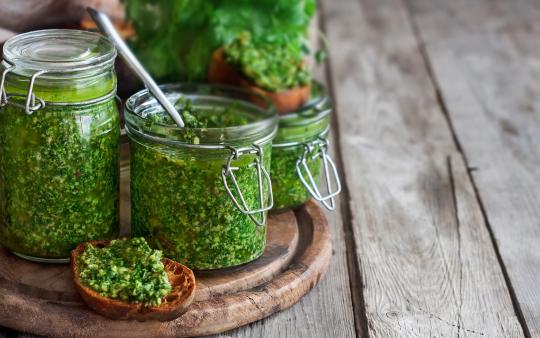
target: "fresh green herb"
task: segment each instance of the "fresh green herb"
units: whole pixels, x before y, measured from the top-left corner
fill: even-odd
[[[294,87],[307,85],[311,80],[309,71],[304,61],[304,55],[298,55],[293,48],[286,44],[268,43],[254,43],[249,32],[243,32],[229,44],[224,47],[224,54],[226,61],[233,65],[249,80],[256,85],[264,89],[271,91],[283,91]]]
[[[110,238],[116,236],[118,229],[118,171],[119,119],[115,102],[113,98],[107,102],[79,107],[68,107],[48,106],[30,115],[26,115],[23,109],[8,104],[0,110],[0,240],[4,246],[13,251],[30,256],[42,258],[66,258],[78,243],[94,239]],[[58,92],[54,98],[49,93],[49,98],[59,101],[74,99]]]
[[[109,298],[130,302],[141,303],[152,306],[159,306],[163,298],[171,292],[172,288],[162,262],[162,251],[151,249],[143,238],[132,238],[134,239],[112,240],[108,246],[101,249],[88,244],[84,251],[79,257],[79,271],[81,280],[84,285]]]
[[[253,42],[263,42],[286,46],[295,57],[302,57],[305,53],[308,43],[306,38],[309,22],[316,10],[316,0],[215,0],[200,1],[178,0],[125,0],[127,19],[134,24],[137,35],[131,43],[137,55],[154,76],[163,81],[205,80],[207,75],[207,70],[213,51],[222,46],[230,43],[242,32],[248,30],[252,33]]]

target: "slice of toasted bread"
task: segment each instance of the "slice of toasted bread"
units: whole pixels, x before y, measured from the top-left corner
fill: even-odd
[[[246,80],[242,80],[241,86],[249,89],[257,93],[270,99],[274,104],[278,113],[283,114],[293,112],[301,107],[309,100],[311,92],[311,86],[309,85],[295,87],[285,91],[277,92],[271,92],[251,84]]]
[[[264,96],[271,100],[274,104],[278,113],[282,114],[292,112],[299,108],[309,100],[311,92],[311,85],[295,87],[281,92],[274,92],[268,91],[251,83],[244,76],[225,60],[223,48],[219,48],[213,53],[208,74],[208,81],[211,83],[217,83],[243,87],[252,90],[260,95]]]
[[[243,77],[241,73],[237,71],[234,67],[227,62],[224,57],[224,48],[219,48],[213,53],[209,68],[208,76],[208,80],[210,83],[225,84],[236,86],[240,86],[242,82]]]
[[[98,313],[109,318],[123,320],[132,319],[140,321],[152,320],[165,321],[169,321],[178,317],[185,312],[194,299],[196,286],[194,274],[190,269],[179,263],[163,257],[162,261],[173,289],[163,300],[161,306],[149,306],[139,303],[133,303],[105,297],[92,289],[84,286],[80,278],[79,263],[78,256],[84,252],[88,243],[101,248],[106,247],[110,241],[103,240],[79,244],[71,253],[71,268],[75,285],[79,293],[87,305]]]

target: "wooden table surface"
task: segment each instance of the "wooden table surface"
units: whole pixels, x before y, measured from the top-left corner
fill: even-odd
[[[331,89],[336,108],[333,123],[333,154],[340,166],[345,187],[336,212],[330,214],[335,249],[332,265],[324,280],[299,303],[289,310],[248,326],[223,334],[218,337],[507,337],[540,337],[540,0],[321,0],[319,21],[330,45],[329,60],[322,77]],[[0,337],[30,337],[3,328]]]

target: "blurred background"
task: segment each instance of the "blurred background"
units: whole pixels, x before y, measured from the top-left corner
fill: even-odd
[[[288,53],[305,60],[309,67],[313,67],[315,58],[321,58],[322,52],[317,52],[319,37],[314,21],[316,10],[316,0],[257,0],[206,1],[172,0],[0,0],[0,45],[13,35],[32,30],[52,28],[67,28],[95,30],[95,26],[85,10],[87,6],[91,6],[108,14],[143,64],[159,82],[205,81],[213,51],[231,42],[243,32],[249,31],[254,42],[269,43],[287,47]],[[120,60],[116,63],[119,80],[118,89],[120,96],[125,98],[140,88],[141,84],[135,80]]]

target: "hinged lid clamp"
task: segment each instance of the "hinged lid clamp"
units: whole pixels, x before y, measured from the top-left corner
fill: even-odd
[[[41,75],[47,72],[46,70],[40,70],[32,75],[30,79],[25,105],[25,114],[29,115],[38,110],[45,107],[45,102],[41,99],[36,97],[33,91],[34,84],[36,79]],[[36,105],[36,98],[38,102]]]
[[[4,106],[8,103],[8,99],[7,94],[5,88],[5,81],[8,73],[14,70],[16,66],[12,65],[10,65],[4,69],[1,76],[0,81],[0,107]]]
[[[47,72],[46,70],[42,70],[38,71],[31,76],[30,79],[26,96],[22,94],[7,94],[6,90],[5,85],[7,74],[11,72],[15,69],[15,65],[10,65],[9,67],[5,68],[1,75],[0,82],[0,108],[8,104],[24,109],[26,114],[29,115],[38,110],[45,107],[45,101],[40,98],[36,97],[33,92],[33,88],[36,80],[39,76]],[[9,99],[14,97],[22,97],[25,101],[24,105],[15,101]]]
[[[308,143],[303,143],[304,147],[304,151],[296,165],[296,170],[300,179],[313,198],[322,203],[328,210],[334,210],[336,206],[334,197],[338,195],[341,191],[341,184],[335,163],[333,161],[328,153],[328,141],[324,138],[320,137],[313,141]],[[324,180],[326,184],[327,195],[324,196],[320,191],[313,175],[308,166],[308,159],[311,161],[315,160],[320,157],[322,161],[324,172]],[[315,154],[309,158],[309,155],[314,152],[315,150]],[[333,188],[334,184],[336,187],[335,191]]]
[[[249,216],[254,223],[260,226],[264,226],[266,222],[266,212],[273,207],[273,197],[270,176],[264,166],[263,157],[263,149],[258,145],[254,145],[253,147],[237,149],[230,146],[231,153],[222,169],[221,175],[224,186],[229,196],[234,204],[241,213]],[[259,208],[255,209],[251,209],[248,205],[235,177],[234,172],[241,168],[232,166],[231,165],[232,160],[236,160],[243,155],[256,155],[253,161],[248,167],[256,167],[258,188]],[[233,184],[234,190],[240,199],[241,203],[239,203],[229,186],[228,181],[228,176]],[[265,184],[266,182],[267,193],[265,193]],[[265,206],[265,200],[268,200],[268,204]],[[260,217],[255,217],[256,214],[260,214]]]

